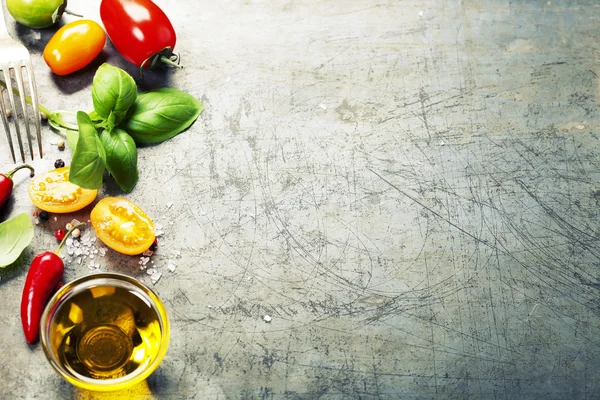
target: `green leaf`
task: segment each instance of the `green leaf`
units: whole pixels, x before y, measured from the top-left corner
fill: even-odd
[[[102,180],[106,162],[106,155],[103,145],[98,136],[98,134],[89,116],[83,111],[77,112],[77,120],[79,128],[79,136],[70,169],[69,181],[83,188],[90,189],[98,189],[102,187]]]
[[[94,110],[88,113],[88,114],[93,122],[100,122],[104,119]]]
[[[127,193],[132,191],[138,180],[137,157],[137,149],[134,141],[128,133],[118,128],[113,131],[106,130],[101,133],[100,139],[104,147],[106,154],[106,167],[120,188]]]
[[[16,261],[22,252],[30,243],[33,237],[33,226],[27,213],[24,212],[13,217],[0,224],[0,268],[4,268]]]
[[[78,142],[79,132],[76,130],[73,130],[67,129],[64,131],[66,136],[68,145],[72,152],[75,152],[76,147]]]
[[[139,94],[128,114],[126,119],[121,123],[120,127],[126,130],[138,144],[145,144],[158,143],[169,139],[187,129],[198,117],[204,109],[202,103],[189,94],[174,88],[162,88]]]
[[[105,63],[98,68],[93,80],[92,93],[92,97],[95,113],[104,119],[108,119],[112,112],[114,120],[114,125],[118,124],[126,115],[128,110],[136,100],[137,94],[137,87],[135,81],[128,73],[121,69]],[[97,117],[94,113],[93,118]]]

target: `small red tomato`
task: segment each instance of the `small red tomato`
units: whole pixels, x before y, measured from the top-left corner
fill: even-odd
[[[173,65],[176,58],[172,53],[176,42],[176,36],[173,26],[164,12],[150,0],[102,0],[100,7],[100,15],[107,33],[118,52],[127,60],[138,67],[151,68],[164,63]]]
[[[57,240],[62,241],[64,238],[66,234],[66,233],[63,229],[59,229],[55,231],[55,236]]]
[[[99,24],[91,20],[79,20],[66,24],[55,33],[46,46],[43,53],[44,60],[53,72],[58,75],[67,75],[76,71],[88,65],[91,61],[97,57],[104,47],[106,40],[106,34]]]

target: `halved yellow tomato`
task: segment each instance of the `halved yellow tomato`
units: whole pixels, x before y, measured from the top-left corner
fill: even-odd
[[[106,197],[99,201],[93,209],[90,216],[90,220],[98,238],[105,244],[112,249],[120,253],[128,255],[134,255],[141,254],[153,244],[155,237],[155,231],[153,222],[140,207],[127,199],[115,197]]]
[[[55,213],[68,213],[80,210],[94,201],[97,195],[97,190],[84,189],[70,182],[69,179],[70,167],[64,167],[48,171],[43,174],[37,175],[30,183],[28,191],[31,200],[35,206],[44,211]]]

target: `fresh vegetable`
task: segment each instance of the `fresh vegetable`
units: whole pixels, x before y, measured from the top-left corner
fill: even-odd
[[[66,131],[70,146],[74,146],[75,152],[73,157],[71,181],[84,188],[100,188],[102,184],[102,175],[105,167],[124,192],[132,191],[139,178],[136,143],[157,143],[168,139],[187,129],[197,118],[203,109],[203,105],[191,95],[176,89],[159,89],[139,94],[134,79],[121,69],[104,64],[98,70],[93,80],[92,93],[94,111],[87,115],[82,112],[77,113],[78,133]]]
[[[137,143],[142,144],[158,143],[169,139],[186,129],[196,120],[205,107],[194,97],[184,92],[171,88],[162,88],[138,95],[135,102],[129,111],[128,117],[121,125]]]
[[[106,157],[105,150],[96,130],[90,118],[85,112],[80,111],[76,114],[79,128],[79,137],[71,165],[72,172],[69,177],[69,181],[85,189],[94,189],[102,187],[103,174],[105,169]]]
[[[140,254],[150,248],[154,241],[155,237],[154,225],[152,221],[139,206],[128,200],[116,197],[105,197],[96,204],[91,213],[90,220],[97,236],[107,246],[120,253],[128,255],[135,255]]]
[[[131,192],[137,183],[139,174],[137,166],[137,149],[133,138],[124,130],[117,128],[112,131],[103,131],[100,138],[106,152],[106,167],[115,180],[125,192]]]
[[[102,173],[107,169],[121,189],[126,192],[132,191],[138,181],[137,150],[134,144],[160,143],[188,129],[204,109],[204,105],[190,95],[177,89],[157,89],[137,94],[137,87],[133,78],[121,69],[103,63],[95,74],[92,87],[92,99],[95,109],[88,113],[80,112],[57,111],[53,112],[38,104],[40,110],[48,115],[48,122],[55,129],[65,133],[70,148],[74,151],[70,179],[79,186],[92,189],[99,189],[102,185]],[[26,96],[26,101],[31,103],[31,99]],[[79,147],[80,137],[83,142]],[[13,90],[18,96],[19,91]]]
[[[56,239],[60,241],[62,241],[64,238],[66,234],[66,232],[62,229],[57,229],[54,234]]]
[[[15,172],[21,169],[26,168],[30,169],[30,177],[33,177],[35,172],[33,168],[29,165],[26,164],[19,166],[9,172],[5,174],[0,174],[0,210],[11,196],[14,184],[12,178]]]
[[[105,45],[106,39],[105,32],[99,24],[91,20],[78,20],[69,23],[61,27],[52,37],[44,49],[43,56],[46,63],[54,73],[61,76],[70,74],[85,67],[99,55]]]
[[[67,239],[74,229],[78,228],[84,224],[80,224],[71,229],[64,237],[55,252],[46,251],[36,256],[33,260],[27,275],[21,301],[21,319],[25,337],[28,343],[32,344],[38,341],[41,316],[46,305],[51,295],[60,282],[64,272],[64,264],[60,256],[60,252]]]
[[[29,244],[33,237],[33,226],[27,213],[21,213],[7,220],[0,224],[0,267],[3,268],[15,262],[22,252]]]
[[[176,33],[170,21],[164,12],[154,3],[150,0],[102,0],[100,7],[100,15],[107,33],[118,52],[128,61],[141,68],[153,68],[160,65],[178,66],[177,62],[178,58],[173,52],[176,42]]]
[[[32,28],[43,28],[51,26],[60,19],[67,5],[67,0],[7,0],[6,3],[8,11],[16,21],[25,26]]]
[[[70,167],[64,167],[48,171],[46,174],[39,175],[31,181],[29,188],[29,196],[33,204],[42,210],[57,213],[67,213],[76,211],[81,209],[93,202],[97,195],[97,190],[84,189],[70,182],[69,181]],[[41,212],[40,219],[43,219]]]
[[[129,109],[136,99],[137,95],[137,87],[135,82],[132,77],[123,70],[119,68],[113,67],[105,63],[99,67],[93,79],[92,96],[94,110],[98,116],[107,121],[107,128],[111,129],[123,120]]]

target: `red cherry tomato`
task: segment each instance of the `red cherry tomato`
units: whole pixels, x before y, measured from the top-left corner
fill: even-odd
[[[172,54],[176,43],[176,36],[173,26],[164,12],[150,0],[102,0],[100,7],[100,15],[107,33],[118,52],[127,60],[138,67],[151,68],[162,63],[173,63],[178,58]]]
[[[93,59],[97,57],[104,47],[106,40],[106,34],[99,24],[91,20],[78,20],[65,25],[54,34],[46,46],[43,53],[44,60],[53,72],[58,75],[66,75],[76,71],[88,65]]]

